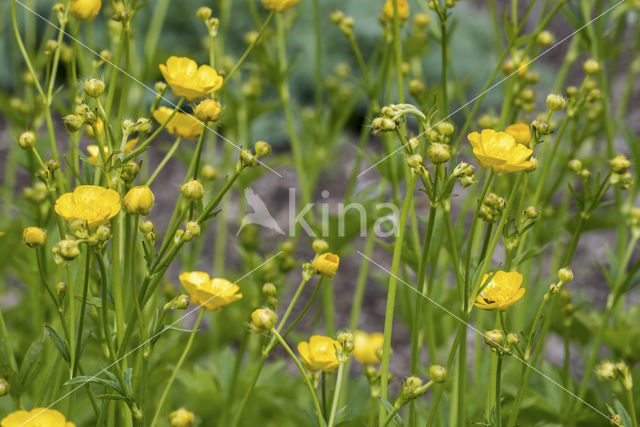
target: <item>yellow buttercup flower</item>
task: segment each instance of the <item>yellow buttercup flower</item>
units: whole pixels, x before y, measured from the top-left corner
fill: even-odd
[[[181,137],[185,139],[195,139],[200,136],[203,130],[203,124],[193,116],[183,113],[177,112],[166,125],[166,128],[170,134]],[[172,114],[173,110],[167,107],[160,107],[153,112],[153,116],[156,121],[161,124],[167,121],[167,120]]]
[[[191,101],[200,98],[204,98],[209,94],[217,90],[222,86],[223,79],[213,68],[208,65],[199,65],[190,58],[173,56],[168,59],[166,64],[160,64],[159,67],[166,81],[171,87],[176,97],[184,97]]]
[[[521,287],[523,276],[517,272],[512,272],[498,271],[477,297],[474,305],[484,310],[493,310],[497,309],[503,311],[519,301],[525,293],[525,288]],[[483,278],[483,286],[491,275],[491,274],[485,274]]]
[[[317,273],[323,276],[330,278],[334,277],[339,265],[340,260],[338,255],[328,252],[317,256],[314,260],[312,264]]]
[[[107,222],[112,218],[117,215],[121,208],[120,196],[116,191],[99,186],[89,185],[83,185],[75,188],[73,192],[66,193],[60,196],[55,204],[55,212],[69,222],[79,219],[86,223],[90,230]]]
[[[394,16],[394,4],[393,0],[387,0],[383,7],[380,19],[385,22],[393,22]],[[403,22],[407,20],[409,16],[409,5],[407,0],[397,0],[398,16],[400,21]]]
[[[474,132],[467,136],[473,148],[473,152],[482,167],[492,167],[496,173],[511,173],[532,168],[532,163],[528,160],[533,151],[525,146],[517,143],[514,137],[505,132],[497,132],[491,129],[484,129],[482,133]]]
[[[240,287],[223,278],[211,278],[207,273],[195,271],[196,272],[183,272],[178,278],[189,295],[193,303],[198,305],[203,306],[212,311],[236,301],[242,298],[242,294],[238,292]]]
[[[327,373],[331,372],[339,366],[339,362],[337,358],[336,352],[342,348],[338,341],[326,336],[315,335],[310,337],[309,342],[303,341],[298,344],[297,348],[305,366],[311,371],[315,372],[321,370]]]
[[[96,17],[100,10],[101,6],[101,0],[71,0],[70,7],[70,14],[74,17],[81,20],[88,21],[92,21]]]
[[[357,330],[354,335],[354,349],[353,354],[356,359],[359,362],[364,365],[372,365],[380,362],[378,355],[379,351],[383,348],[384,336],[382,333],[373,333],[369,334],[363,331]]]
[[[273,10],[277,12],[283,12],[288,10],[298,3],[300,0],[262,0],[265,8],[269,10]]]
[[[30,411],[22,410],[15,411],[11,413],[0,421],[0,427],[75,427],[74,423],[66,420],[65,416],[57,410],[44,408],[35,408]]]
[[[180,408],[170,413],[169,418],[169,423],[170,427],[190,427],[194,425],[195,419],[194,414],[184,408]]]
[[[530,147],[531,133],[530,126],[524,123],[519,123],[508,126],[505,130],[505,132],[512,136],[515,139],[516,143],[521,144],[527,147]]]

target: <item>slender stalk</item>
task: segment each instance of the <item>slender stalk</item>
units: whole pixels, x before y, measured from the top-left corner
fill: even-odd
[[[312,398],[317,419],[319,426],[323,427],[325,426],[325,422],[322,416],[322,413],[315,389],[311,383],[305,369],[304,368],[298,359],[295,354],[284,340],[279,334],[276,329],[272,328],[271,331],[273,335],[280,343],[287,352],[297,366],[310,393]]]
[[[178,137],[165,156],[158,165],[154,171],[145,184],[145,185],[150,186],[160,172],[165,166],[167,162],[171,159],[177,150],[179,146],[181,141],[181,137]]]
[[[632,421],[633,427],[638,427],[638,423],[636,413],[635,404],[632,387],[627,387],[625,386],[628,402],[629,400],[629,411]]]
[[[265,31],[273,17],[275,12],[272,10],[258,31],[257,35],[247,48],[243,55],[225,77],[223,82],[223,86],[228,83],[228,82],[235,73],[244,62],[254,47],[258,44],[262,37]]]
[[[91,248],[86,247],[84,276],[83,283],[82,300],[80,312],[80,317],[76,337],[76,342],[72,367],[72,377],[75,377],[78,369],[80,352],[82,341],[82,336],[87,300],[89,276],[91,263]]]
[[[495,411],[496,427],[502,427],[501,404],[501,377],[503,360],[503,356],[499,354],[497,362],[497,368],[495,380]]]
[[[337,408],[338,410],[338,404],[342,387],[341,385],[343,380],[344,370],[344,363],[342,360],[339,364],[334,394],[328,423],[328,427],[332,427],[334,424]]]
[[[407,185],[406,193],[400,216],[398,234],[395,241],[387,297],[384,332],[384,340],[380,371],[381,377],[381,397],[387,400],[388,394],[389,367],[390,359],[391,339],[397,287],[398,276],[405,230],[409,212],[417,179],[417,175],[413,175]],[[386,415],[386,410],[381,401],[379,409],[379,420],[382,424]]]
[[[190,350],[202,319],[207,308],[201,307],[199,314],[192,331],[189,336],[187,343],[171,375],[167,384],[164,389],[159,401],[150,425],[155,426],[160,415],[164,403],[175,379]]]

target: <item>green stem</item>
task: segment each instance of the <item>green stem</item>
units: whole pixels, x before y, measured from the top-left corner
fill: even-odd
[[[159,417],[164,403],[175,379],[190,350],[202,319],[207,308],[202,307],[189,338],[180,358],[177,363],[162,394],[151,422],[150,425],[155,426]]]
[[[495,399],[495,411],[496,427],[502,427],[501,412],[501,400],[500,396],[501,392],[501,374],[502,370],[503,356],[499,354],[497,362],[497,368],[495,380],[495,392],[496,390]]]
[[[413,175],[407,184],[406,193],[402,208],[398,226],[399,228],[394,246],[392,264],[388,288],[384,332],[384,340],[380,372],[381,376],[381,397],[386,400],[388,396],[389,364],[390,360],[391,340],[398,276],[401,258],[404,235],[410,207],[413,199],[413,195],[417,179],[417,175]],[[383,422],[386,414],[386,410],[381,401],[379,411],[379,422]]]
[[[342,388],[341,386],[343,378],[344,370],[344,363],[342,360],[339,364],[335,389],[328,423],[328,427],[333,427],[334,423],[340,395]]]
[[[625,387],[629,404],[629,410],[632,421],[633,427],[638,427],[638,423],[636,413],[635,404],[632,387]]]
[[[80,312],[80,316],[76,338],[76,343],[72,368],[72,377],[75,377],[78,368],[81,345],[82,345],[82,336],[87,300],[88,286],[91,261],[91,249],[86,246],[85,263],[85,270],[83,282],[83,287],[82,300]]]
[[[247,48],[243,55],[225,77],[223,82],[223,86],[226,85],[233,75],[243,63],[253,49],[258,43],[261,39],[265,31],[273,17],[275,12],[272,10],[260,28],[257,35],[251,43]]]
[[[284,340],[279,334],[276,329],[272,328],[271,331],[273,335],[280,343],[290,356],[298,368],[309,391],[311,395],[313,401],[314,407],[316,414],[318,425],[323,427],[325,426],[325,422],[322,416],[322,413],[315,389],[311,383],[305,369],[304,368],[298,359],[295,354]],[[342,363],[340,366],[342,367]]]
[[[156,168],[145,184],[145,185],[150,186],[155,179],[163,168],[164,168],[166,164],[175,153],[179,146],[181,141],[181,137],[178,137],[170,149],[160,163]]]

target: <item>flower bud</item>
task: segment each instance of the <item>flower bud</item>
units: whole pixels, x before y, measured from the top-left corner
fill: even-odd
[[[58,296],[62,297],[66,294],[68,286],[67,285],[65,282],[60,282],[58,283],[57,283],[55,288]]]
[[[416,13],[414,17],[414,23],[418,28],[423,29],[431,22],[431,19],[429,15],[425,13],[419,12],[421,13]]]
[[[422,381],[419,377],[413,376],[409,376],[411,377],[406,378],[402,385],[401,392],[401,399],[407,401],[413,399],[417,397],[417,389],[422,386]]]
[[[145,234],[150,233],[154,231],[154,226],[152,222],[147,220],[140,223],[138,227],[141,232]]]
[[[572,281],[574,277],[572,270],[569,268],[561,268],[558,272],[557,276],[561,283],[568,283]]]
[[[268,155],[271,151],[271,145],[268,143],[264,141],[260,140],[255,143],[254,148],[256,155],[257,158],[263,157]]]
[[[195,418],[193,413],[183,408],[174,411],[170,413],[169,418],[169,423],[170,427],[192,427],[195,421]]]
[[[218,176],[218,170],[213,166],[208,164],[203,166],[201,173],[203,179],[208,181],[215,180]]]
[[[312,248],[316,254],[321,254],[327,252],[329,249],[329,245],[325,240],[321,239],[315,239],[312,244]]]
[[[598,73],[600,70],[600,64],[597,60],[593,59],[588,59],[588,60],[584,62],[583,66],[584,70],[587,74],[592,75]]]
[[[596,375],[600,380],[607,381],[611,381],[615,380],[617,376],[616,371],[616,365],[609,361],[605,361],[596,367]]]
[[[566,101],[561,95],[557,94],[549,94],[546,99],[547,107],[548,107],[550,111],[558,111],[564,109],[566,105]]]
[[[103,81],[96,79],[88,79],[84,84],[84,92],[89,96],[93,98],[97,98],[101,96],[105,89],[105,84]]]
[[[189,306],[190,300],[188,295],[184,294],[180,294],[175,298],[175,302],[174,307],[179,310],[184,310],[188,308]]]
[[[419,98],[426,93],[426,86],[422,81],[415,79],[408,81],[408,85],[409,93],[415,98]]]
[[[553,43],[554,39],[554,38],[553,34],[546,30],[539,33],[536,39],[537,43],[541,45],[542,46],[547,46]]]
[[[413,154],[407,158],[407,163],[412,169],[419,168],[423,165],[423,160],[421,155],[417,154]]]
[[[448,376],[448,371],[443,367],[439,365],[431,365],[429,368],[429,375],[430,379],[436,383],[443,383],[447,380]]]
[[[199,201],[203,198],[204,194],[204,189],[201,183],[197,180],[191,180],[181,186],[180,191],[181,195],[187,199],[188,201],[195,202]]]
[[[42,246],[45,244],[47,235],[45,231],[37,227],[26,227],[23,232],[23,238],[25,242],[29,247],[33,248]]]
[[[499,120],[497,117],[491,116],[488,114],[484,114],[479,118],[477,122],[479,127],[483,128],[484,129],[492,129],[498,126]]]
[[[76,257],[80,255],[80,250],[77,241],[69,239],[66,239],[59,242],[58,247],[59,251],[59,255],[64,259],[68,261],[75,259]]]
[[[449,122],[444,121],[446,122],[441,122],[437,124],[436,129],[437,127],[438,132],[446,136],[453,134],[453,133],[455,129],[453,125]]]
[[[330,15],[330,19],[333,24],[338,25],[341,23],[344,18],[344,13],[340,10],[333,10]]]
[[[576,159],[573,159],[568,162],[568,168],[576,173],[580,172],[582,169],[582,164],[580,160]]]
[[[0,378],[0,396],[4,396],[8,394],[10,390],[10,386],[6,379],[4,378]]]
[[[609,417],[611,425],[621,426],[625,426],[624,425],[622,418],[619,414],[614,414]]]
[[[201,7],[197,10],[196,14],[197,18],[203,21],[205,21],[211,17],[212,13],[212,12],[211,8],[207,7]]]
[[[220,118],[222,111],[222,107],[216,100],[212,99],[206,99],[201,102],[194,108],[194,112],[197,118],[201,121],[205,123],[215,122]]]
[[[520,342],[520,338],[517,334],[513,333],[509,333],[507,336],[507,343],[512,346],[515,345],[516,345]]]
[[[619,174],[625,174],[630,166],[630,161],[623,155],[618,155],[610,161],[610,165],[613,172]]]
[[[538,209],[537,208],[533,206],[530,206],[526,208],[524,212],[525,216],[530,219],[534,219],[538,217],[540,213]]]
[[[138,118],[138,119],[135,124],[135,131],[139,132],[140,133],[148,133],[151,129],[152,125],[151,120],[150,120],[146,118]]]
[[[495,349],[501,347],[504,341],[504,336],[502,331],[497,329],[486,331],[484,338],[485,344]]]
[[[109,226],[105,225],[100,225],[97,229],[95,234],[97,238],[101,241],[104,241],[108,240],[111,236],[111,230]]]
[[[277,289],[275,285],[272,283],[265,283],[262,288],[262,292],[265,296],[270,297],[275,297],[277,293]]]
[[[124,198],[124,209],[129,213],[135,215],[140,215],[144,216],[148,215],[154,204],[154,195],[148,186],[144,185],[132,187],[127,193]]]
[[[199,224],[195,221],[190,221],[186,223],[185,227],[185,231],[193,236],[198,236],[201,232],[201,228]]]
[[[328,252],[321,255],[316,256],[312,264],[312,266],[316,273],[328,278],[333,278],[338,268],[340,259],[338,255]]]
[[[50,55],[52,54],[58,49],[59,45],[57,41],[52,39],[46,41],[45,46],[45,55]]]
[[[428,150],[428,155],[431,160],[434,164],[439,164],[444,163],[450,160],[451,156],[450,148],[448,145],[439,143],[433,143]]]
[[[128,161],[122,165],[121,171],[120,175],[123,181],[128,182],[133,181],[136,177],[138,173],[140,168],[139,164],[133,161]]]
[[[351,332],[347,330],[343,330],[338,333],[337,337],[336,337],[342,348],[342,354],[347,357],[353,352],[354,348],[354,338]]]
[[[78,131],[82,127],[84,123],[84,119],[80,116],[76,114],[71,114],[64,117],[63,120],[64,125],[68,132],[73,133]]]
[[[349,16],[345,16],[339,25],[340,30],[346,35],[348,36],[352,34],[353,34],[353,27],[355,22],[353,17]]]
[[[276,325],[278,318],[277,314],[272,310],[268,308],[258,308],[251,313],[251,322],[250,327],[255,331],[261,333],[265,333],[269,331]]]
[[[250,167],[256,167],[257,165],[257,159],[249,150],[243,149],[240,153],[240,161],[243,166]]]
[[[35,145],[36,140],[36,136],[34,132],[30,131],[26,131],[22,133],[21,133],[18,139],[18,144],[21,149],[26,150],[33,148]]]

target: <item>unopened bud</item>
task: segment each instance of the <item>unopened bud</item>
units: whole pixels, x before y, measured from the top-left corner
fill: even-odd
[[[91,97],[96,98],[100,97],[103,93],[105,89],[105,84],[103,81],[96,79],[88,79],[84,84],[84,91],[87,95]]]
[[[486,332],[484,339],[485,344],[495,349],[501,347],[504,341],[504,336],[502,330],[495,329]]]
[[[35,145],[36,140],[36,136],[34,132],[30,131],[26,131],[22,133],[21,133],[18,139],[18,144],[21,149],[27,150],[33,148]]]
[[[507,336],[507,343],[512,346],[515,345],[516,345],[520,342],[520,338],[517,334],[513,333],[509,333]]]
[[[585,72],[590,75],[598,73],[600,70],[600,64],[597,60],[593,59],[588,59],[588,60],[584,62],[583,67]]]
[[[262,288],[262,293],[266,296],[271,297],[275,297],[277,293],[277,289],[275,285],[272,283],[265,283]]]
[[[37,227],[26,227],[23,232],[23,239],[28,246],[32,248],[43,246],[45,244],[47,235],[45,231]]]
[[[240,153],[240,160],[242,164],[243,165],[247,167],[256,167],[257,165],[257,158],[249,151],[245,149],[243,149]]]
[[[566,101],[561,95],[557,94],[549,94],[546,99],[547,107],[548,107],[550,111],[558,111],[564,109],[566,105]]]
[[[4,396],[8,394],[10,390],[10,386],[6,379],[4,378],[0,378],[0,396]]]
[[[331,11],[330,18],[331,22],[336,25],[338,25],[343,21],[344,17],[344,13],[340,10],[336,10],[332,12]]]
[[[80,116],[75,114],[71,114],[64,117],[63,122],[66,129],[71,133],[77,132],[83,125],[85,120]]]
[[[451,156],[450,148],[448,145],[439,143],[433,143],[428,150],[428,155],[431,160],[434,164],[439,164],[444,163],[450,160]]]
[[[630,161],[623,155],[618,155],[610,161],[610,165],[613,172],[618,174],[622,174],[626,173],[630,166]]]
[[[181,195],[189,201],[194,202],[198,201],[202,199],[204,195],[204,189],[201,183],[197,180],[191,180],[181,186],[180,191]]]
[[[60,282],[58,283],[57,283],[55,288],[58,296],[62,297],[66,294],[68,286],[67,285],[65,282]]]
[[[558,279],[563,283],[567,283],[572,281],[574,277],[572,270],[569,268],[561,268],[558,272]]]
[[[580,172],[581,169],[582,171],[582,164],[580,160],[576,159],[573,159],[568,162],[568,168],[574,172],[576,173]]]
[[[199,224],[194,221],[190,221],[186,223],[185,227],[185,231],[193,236],[198,236],[201,232],[201,228]]]
[[[212,99],[206,99],[201,102],[194,108],[194,112],[197,118],[201,121],[206,123],[213,122],[217,121],[220,117],[222,112],[222,107],[216,100]]]
[[[201,7],[197,10],[196,14],[197,18],[203,21],[205,21],[211,17],[212,13],[212,12],[211,8],[207,7]]]
[[[208,164],[203,166],[201,174],[203,179],[208,181],[215,180],[218,176],[218,170],[213,166]]]
[[[78,244],[75,240],[66,239],[59,242],[58,247],[59,251],[59,255],[64,259],[68,261],[75,259],[76,257],[80,255],[80,250]]]
[[[264,141],[260,140],[255,143],[254,148],[256,155],[257,158],[263,157],[268,155],[271,151],[271,145],[268,143]]]
[[[316,254],[321,254],[327,252],[329,249],[329,245],[325,240],[321,239],[315,239],[312,244],[312,248]]]
[[[276,325],[278,318],[277,314],[272,310],[268,308],[258,308],[251,313],[251,323],[250,325],[253,330],[260,333],[264,333],[269,331]]]
[[[429,375],[430,379],[436,383],[442,383],[446,381],[448,377],[448,371],[443,367],[439,365],[431,365],[429,368]]]
[[[423,164],[423,160],[421,155],[417,154],[413,154],[407,158],[407,164],[412,168],[420,168]]]

